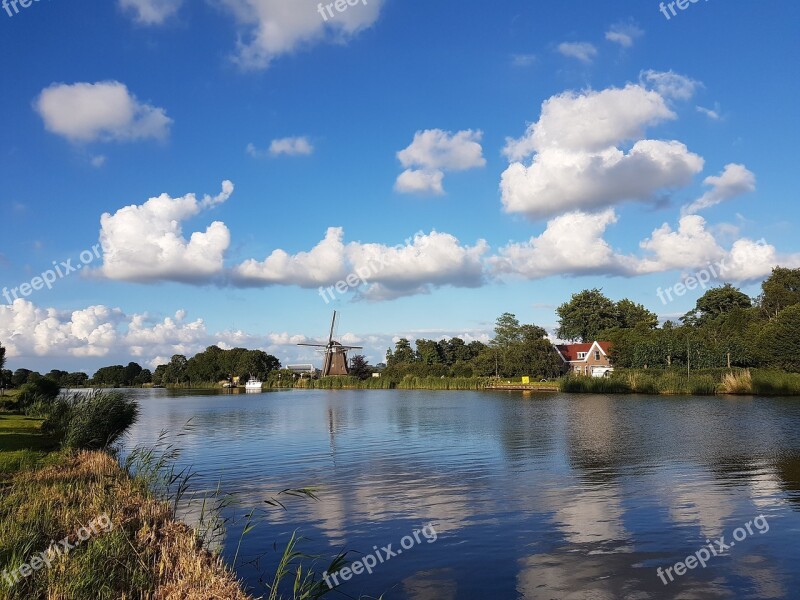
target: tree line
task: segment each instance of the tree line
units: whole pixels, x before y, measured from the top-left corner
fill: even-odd
[[[683,368],[760,367],[800,373],[800,270],[777,267],[761,286],[761,294],[752,299],[730,283],[710,289],[698,299],[694,308],[676,321],[667,321],[659,326],[657,314],[628,299],[612,301],[599,289],[582,290],[557,308],[558,323],[557,338],[575,342],[610,341],[612,361],[616,368]],[[564,363],[554,349],[545,329],[535,324],[522,324],[512,313],[503,313],[495,322],[494,337],[486,343],[455,338],[435,340],[401,338],[387,352],[382,377],[401,379],[406,376],[427,377],[517,377],[526,375],[550,378],[561,374]],[[237,375],[243,382],[252,376],[265,381],[283,374],[279,360],[266,352],[241,348],[225,350],[213,345],[189,359],[177,354],[151,372],[134,362],[100,368],[90,380],[87,374],[53,370],[45,375],[25,369],[5,370],[5,350],[0,344],[0,387],[16,387],[45,378],[57,382],[61,387],[158,385],[215,383]],[[376,370],[360,354],[351,360],[351,374],[364,379]]]

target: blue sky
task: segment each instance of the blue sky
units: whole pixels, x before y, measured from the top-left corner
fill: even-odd
[[[754,296],[773,265],[800,266],[795,185],[798,81],[796,75],[798,6],[791,2],[700,1],[666,19],[656,2],[439,2],[367,0],[323,20],[312,0],[225,0],[218,3],[172,0],[122,0],[102,3],[39,2],[0,13],[4,92],[0,98],[0,166],[2,170],[0,278],[19,298],[0,298],[0,342],[8,348],[9,367],[87,369],[134,359],[149,367],[177,352],[190,355],[208,345],[261,347],[288,361],[313,358],[292,344],[324,334],[333,307],[343,312],[339,335],[364,344],[372,362],[378,362],[393,338],[454,335],[483,340],[504,310],[553,330],[556,306],[581,289],[600,286],[613,299],[630,298],[669,318],[691,309],[702,288],[663,303],[657,293],[722,260],[724,277]],[[101,255],[80,271],[24,296],[18,286],[100,243]],[[369,281],[326,304],[317,292],[358,269],[370,269]]]

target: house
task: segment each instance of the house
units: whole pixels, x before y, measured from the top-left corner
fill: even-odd
[[[556,349],[564,364],[564,372],[576,375],[603,377],[608,375],[614,370],[609,357],[611,346],[610,342],[601,342],[595,341],[591,343],[555,345]]]

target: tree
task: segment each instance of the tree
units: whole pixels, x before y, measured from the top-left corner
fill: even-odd
[[[638,327],[645,327],[651,329],[655,329],[658,324],[658,316],[644,307],[643,305],[635,303],[628,299],[623,299],[616,303],[617,322],[617,326],[623,329],[632,329]]]
[[[781,310],[800,303],[800,268],[792,269],[777,267],[772,270],[771,276],[762,283],[762,293],[758,300],[760,307],[770,319],[775,318]]]
[[[728,283],[720,287],[710,289],[697,300],[695,309],[687,313],[682,319],[685,323],[695,326],[702,326],[727,313],[737,308],[752,308],[752,302],[750,297],[743,293],[737,288]]]
[[[796,304],[780,311],[777,316],[763,327],[758,339],[758,349],[763,362],[770,366],[794,372],[800,372],[800,304]]]
[[[32,371],[23,368],[19,368],[13,372],[11,383],[14,388],[18,387],[22,385],[28,381],[28,378]]]
[[[405,338],[400,338],[395,345],[395,350],[393,353],[391,350],[387,351],[387,366],[391,367],[402,364],[410,364],[415,362],[416,356],[414,351],[411,346],[409,340]]]
[[[184,355],[174,355],[168,364],[163,374],[163,384],[178,384],[188,382],[188,372],[187,365],[188,361]]]
[[[351,358],[351,362],[349,370],[350,374],[351,375],[365,381],[371,377],[373,370],[369,364],[365,356],[361,355],[356,355]]]
[[[443,357],[440,353],[440,346],[436,341],[424,339],[420,339],[415,341],[416,349],[416,355],[417,359],[421,364],[428,365],[443,364]]]
[[[5,368],[6,356],[6,349],[0,343],[0,371],[1,371]]]
[[[556,334],[562,339],[587,343],[594,341],[601,331],[611,329],[618,325],[617,306],[598,289],[592,289],[573,294],[570,301],[563,304],[556,311],[559,317],[559,327]]]

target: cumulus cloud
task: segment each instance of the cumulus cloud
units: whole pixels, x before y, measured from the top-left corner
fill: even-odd
[[[543,103],[539,121],[531,124],[521,139],[507,139],[504,153],[512,162],[501,178],[502,200],[506,211],[522,213],[532,218],[541,218],[576,210],[598,210],[626,200],[655,201],[659,192],[688,185],[704,165],[703,158],[692,153],[681,142],[640,139],[647,127],[676,118],[661,95],[640,85],[628,84],[624,89],[610,88],[602,91],[568,92],[550,98]],[[638,139],[627,152],[617,146]],[[533,154],[530,164],[521,162]]]
[[[135,20],[140,23],[146,25],[160,25],[168,18],[177,12],[181,5],[183,0],[119,0],[119,4],[122,9],[132,14]]]
[[[597,54],[597,50],[591,43],[585,42],[564,42],[558,45],[558,52],[567,57],[574,58],[585,63],[591,63]]]
[[[620,22],[611,26],[605,34],[605,39],[618,44],[624,48],[628,48],[634,45],[635,40],[643,35],[644,31],[632,22]]]
[[[482,239],[474,246],[464,246],[452,235],[434,231],[429,234],[419,233],[404,244],[392,247],[381,244],[356,242],[344,243],[344,233],[342,228],[333,227],[328,229],[324,239],[309,251],[291,255],[283,250],[275,250],[264,261],[248,260],[232,269],[231,280],[234,285],[244,286],[293,285],[308,288],[330,286],[352,274],[363,274],[366,285],[359,290],[358,295],[371,300],[385,300],[402,296],[431,292],[433,288],[448,285],[459,287],[477,287],[483,279],[482,257],[489,247]]]
[[[764,240],[755,241],[747,238],[741,238],[733,242],[729,249],[723,248],[708,229],[705,219],[698,215],[686,215],[680,218],[678,228],[674,230],[666,223],[652,233],[651,237],[644,240],[639,246],[650,255],[637,260],[633,274],[643,274],[677,270],[689,271],[703,269],[711,265],[719,275],[719,279],[730,281],[754,281],[769,276],[773,267],[778,266],[793,268],[800,266],[800,254],[780,254],[775,247]]]
[[[321,42],[345,42],[374,24],[380,15],[384,0],[371,0],[350,5],[341,13],[334,11],[334,16],[325,18],[319,11],[320,3],[316,0],[222,0],[222,4],[231,11],[242,28],[234,60],[244,69],[265,69],[278,57]]]
[[[232,269],[232,281],[237,285],[258,287],[277,284],[292,285],[311,288],[342,279],[349,271],[346,263],[343,228],[332,227],[327,230],[325,238],[309,251],[292,255],[281,249],[276,249],[263,261],[250,259]]]
[[[489,261],[495,273],[519,275],[529,279],[536,279],[554,275],[576,276],[595,273],[608,274],[627,274],[633,265],[633,259],[619,256],[603,238],[606,229],[618,221],[614,209],[608,209],[600,213],[590,214],[575,211],[555,218],[548,222],[545,231],[539,236],[522,243],[512,243],[500,249],[499,253]]]
[[[417,131],[411,144],[396,154],[405,170],[397,179],[395,189],[402,193],[423,193],[444,194],[442,182],[445,172],[462,171],[485,166],[486,162],[482,154],[482,147],[480,143],[482,136],[482,131],[465,130],[454,133],[436,129]]]
[[[644,273],[659,272],[674,269],[692,268],[705,265],[710,262],[719,260],[725,256],[725,251],[717,242],[712,233],[706,230],[706,220],[697,215],[689,215],[681,218],[677,229],[673,230],[669,224],[665,223],[654,231],[651,236],[640,243],[640,247],[651,255],[641,260],[637,268],[637,272]]]
[[[43,120],[47,130],[74,142],[113,141],[132,141],[150,138],[163,139],[168,135],[172,121],[166,114],[165,110],[139,101],[132,95],[124,84],[116,81],[94,83],[54,84],[43,90],[34,102],[34,107]]]
[[[103,250],[103,263],[98,272],[109,279],[141,282],[172,281],[192,283],[205,282],[222,273],[224,254],[230,244],[230,234],[223,222],[215,221],[203,232],[193,232],[188,241],[183,237],[182,222],[226,201],[233,192],[234,186],[230,181],[223,181],[221,194],[213,197],[207,195],[199,201],[193,193],[174,199],[166,193],[148,200],[144,204],[127,206],[112,214],[106,213],[101,216],[100,240]]]
[[[713,188],[696,200],[682,209],[682,215],[691,214],[745,194],[754,192],[756,188],[756,176],[742,164],[727,164],[720,176],[709,176],[704,180],[704,184]]]
[[[661,72],[653,70],[641,71],[640,78],[642,85],[650,87],[663,97],[678,100],[687,100],[691,98],[699,87],[702,87],[702,83],[685,76],[676,73],[672,71],[665,72]]]
[[[444,172],[438,170],[408,169],[402,173],[397,177],[394,190],[400,193],[444,195],[445,191],[443,186]]]

